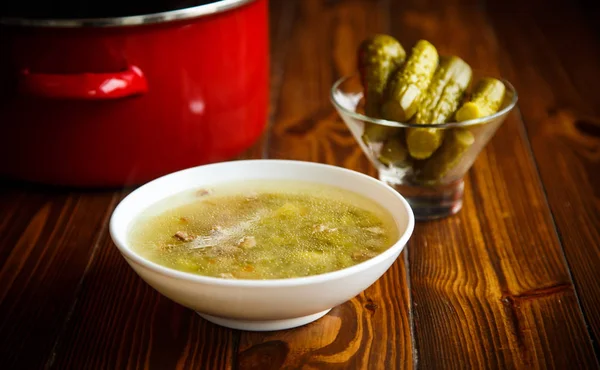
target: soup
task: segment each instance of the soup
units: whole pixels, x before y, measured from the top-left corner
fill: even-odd
[[[172,269],[208,276],[235,279],[277,279],[310,276],[347,268],[371,258],[385,251],[398,240],[398,230],[391,215],[378,204],[356,193],[335,187],[321,184],[285,181],[260,181],[231,182],[208,189],[198,189],[181,193],[161,201],[147,209],[130,227],[129,241],[134,251],[149,260]]]

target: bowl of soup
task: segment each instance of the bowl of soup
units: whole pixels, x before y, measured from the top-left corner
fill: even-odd
[[[283,160],[242,160],[200,166],[169,174],[139,187],[120,202],[110,218],[110,236],[127,262],[142,279],[160,293],[174,301],[195,311],[206,320],[229,328],[259,331],[287,329],[303,325],[318,319],[335,307],[361,293],[384,274],[401,253],[412,233],[414,225],[413,212],[404,198],[392,188],[377,179],[358,172],[334,166],[310,162]]]

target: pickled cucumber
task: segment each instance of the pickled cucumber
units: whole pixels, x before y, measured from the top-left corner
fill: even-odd
[[[440,57],[440,63],[428,88],[425,96],[424,96],[415,116],[415,123],[443,123],[447,122],[453,118],[452,116],[458,107],[466,89],[470,83],[472,75],[472,71],[469,65],[460,58],[455,56]]]
[[[380,162],[387,166],[400,167],[406,167],[409,163],[409,159],[408,151],[405,144],[405,135],[401,134],[388,138],[384,143],[381,149],[380,154],[378,158]]]
[[[444,178],[450,170],[452,170],[460,161],[464,153],[473,145],[475,138],[473,134],[468,129],[460,128],[455,128],[448,131],[441,147],[428,159],[424,163],[418,175],[418,179],[426,183],[432,183],[437,182]]]
[[[418,106],[432,79],[438,64],[438,54],[436,49],[432,44],[425,40],[419,40],[413,48],[411,54],[404,65],[391,75],[385,90],[381,111],[384,118],[390,120],[402,122],[408,122],[416,113]]]
[[[443,129],[426,128],[413,128],[407,130],[406,139],[408,150],[412,158],[417,159],[427,159],[440,147],[443,141],[444,131]]]
[[[458,164],[464,154],[474,142],[474,136],[468,129],[462,128],[451,129],[451,135],[445,139],[443,144],[438,151],[426,161],[422,169],[420,177],[429,182],[438,181],[444,178],[448,172]],[[492,78],[482,78],[475,87],[470,100],[462,105],[455,115],[456,121],[464,121],[488,116],[496,113],[499,109],[504,98],[505,90],[504,84],[499,80]]]
[[[400,67],[406,57],[406,53],[403,47],[393,36],[378,34],[363,41],[359,47],[358,52],[358,66],[362,84],[364,89],[365,103],[365,113],[369,116],[378,118],[381,116],[380,109],[382,96],[389,77],[391,73]]]
[[[505,87],[503,83],[496,79],[487,77],[489,78],[482,78],[475,87],[471,99],[462,105],[455,115],[457,121],[465,121],[488,116],[496,113],[499,109],[503,101],[505,92]]]
[[[402,129],[398,127],[394,127],[377,124],[373,123],[365,122],[364,131],[362,137],[363,140],[366,144],[383,141],[397,133]]]
[[[450,121],[454,113],[458,107],[471,80],[472,71],[469,65],[457,56],[441,57],[440,63],[428,88],[426,94],[419,105],[414,121],[418,123],[427,124],[444,123]],[[442,144],[444,130],[429,128],[413,128],[408,130],[406,139],[410,155],[416,159],[425,159],[431,156]]]

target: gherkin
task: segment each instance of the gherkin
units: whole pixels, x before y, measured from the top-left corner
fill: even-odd
[[[485,117],[496,113],[499,109],[503,101],[505,92],[505,87],[503,83],[497,79],[486,77],[488,78],[482,78],[475,87],[471,99],[462,105],[455,115],[457,121],[465,121],[473,119]]]
[[[364,131],[362,137],[362,139],[366,144],[385,141],[388,137],[392,136],[402,129],[398,127],[387,126],[368,122],[365,122],[364,127]]]
[[[389,137],[384,143],[380,151],[378,159],[380,162],[387,166],[398,167],[402,168],[407,166],[410,162],[410,158],[405,143],[405,136],[402,129],[401,132],[397,135]]]
[[[420,170],[418,178],[425,183],[433,183],[438,182],[444,178],[450,170],[452,170],[460,161],[465,152],[472,146],[475,141],[475,137],[468,129],[462,128],[455,128],[449,130],[444,139],[442,146],[429,158],[425,161]]]
[[[455,128],[447,130],[442,146],[429,158],[425,161],[420,171],[419,177],[423,182],[430,183],[436,183],[440,181],[454,168],[458,165],[469,148],[474,144],[475,140],[474,134],[466,128]],[[470,100],[462,105],[455,115],[456,120],[460,122],[472,119],[485,117],[496,113],[499,109],[504,98],[505,90],[505,86],[501,81],[491,78],[482,78],[476,85]]]
[[[359,72],[364,90],[365,102],[365,113],[369,116],[379,118],[381,117],[380,108],[382,96],[389,77],[394,71],[400,67],[406,57],[406,53],[403,47],[394,37],[388,35],[378,34],[363,41],[359,46],[357,59]]]
[[[445,123],[451,120],[471,80],[472,71],[469,65],[457,56],[441,57],[440,63],[414,117],[414,123],[427,124]],[[432,128],[410,128],[407,133],[407,141],[408,149],[412,157],[416,159],[425,159],[431,156],[442,144],[444,130]]]
[[[419,104],[425,93],[427,88],[431,81],[438,64],[438,54],[436,49],[432,44],[425,40],[419,40],[413,48],[405,64],[393,74],[387,84],[382,106],[382,114],[385,119],[402,122],[408,122],[415,114]]]
[[[363,41],[360,45],[358,51],[358,67],[362,84],[364,89],[365,107],[365,112],[368,117],[381,118],[381,103],[384,91],[388,80],[391,74],[402,65],[406,57],[406,53],[403,47],[396,39],[388,35],[378,34]],[[363,137],[365,143],[381,141],[395,131],[394,128],[384,126],[366,122]]]
[[[452,119],[452,116],[458,107],[463,96],[471,80],[472,75],[472,71],[469,65],[460,58],[455,56],[440,57],[440,63],[428,88],[427,92],[418,108],[415,118],[415,123],[445,123]]]

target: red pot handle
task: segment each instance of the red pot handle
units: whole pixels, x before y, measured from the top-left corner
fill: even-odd
[[[33,73],[26,69],[21,72],[19,87],[21,93],[27,95],[48,98],[88,100],[102,100],[115,99],[142,94],[148,91],[147,80],[139,67],[131,65],[125,71],[110,73],[55,74]]]

